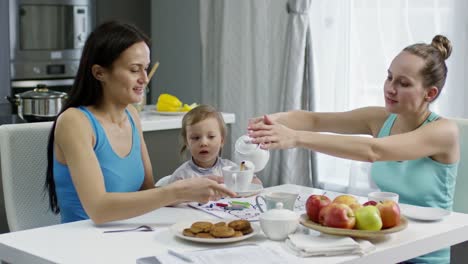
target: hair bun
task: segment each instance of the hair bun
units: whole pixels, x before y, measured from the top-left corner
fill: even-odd
[[[436,35],[432,40],[431,46],[435,47],[441,54],[444,59],[445,60],[449,58],[451,54],[452,50],[452,45],[450,41],[448,38],[442,35]]]

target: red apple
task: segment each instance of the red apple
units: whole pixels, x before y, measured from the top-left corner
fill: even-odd
[[[400,209],[398,205],[395,201],[390,200],[386,200],[382,202],[380,202],[375,206],[379,209],[383,225],[382,229],[389,228],[396,226],[400,224]]]
[[[305,207],[306,211],[306,212],[310,220],[314,222],[319,223],[319,214],[320,210],[331,203],[331,201],[327,196],[323,195],[312,195],[307,199]]]
[[[377,202],[375,201],[371,201],[373,200],[369,201],[363,204],[363,206],[370,206],[368,205],[376,206],[377,204]]]
[[[352,203],[354,204],[350,204],[349,207],[355,212],[357,211],[355,210],[359,210],[358,209],[363,207],[364,206],[359,203]]]
[[[353,229],[355,224],[355,216],[353,211],[348,205],[339,203],[331,203],[331,204],[322,209],[319,215],[320,220],[324,226],[332,227],[336,228]]]
[[[319,215],[319,224],[324,225],[325,217],[328,213],[328,211],[331,207],[329,206],[332,204],[330,204],[326,206],[320,210]]]
[[[333,203],[340,203],[348,205],[348,206],[355,203],[359,203],[358,202],[357,198],[351,195],[338,195],[333,201]]]

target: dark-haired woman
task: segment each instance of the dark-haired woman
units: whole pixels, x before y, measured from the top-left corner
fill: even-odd
[[[49,193],[51,208],[56,213],[61,213],[62,223],[91,218],[96,223],[101,223],[134,217],[164,206],[185,201],[205,202],[218,199],[222,196],[231,196],[236,195],[220,185],[216,181],[205,178],[197,178],[179,181],[163,188],[154,188],[151,164],[143,136],[138,113],[132,104],[140,101],[148,82],[147,69],[150,63],[149,39],[132,25],[115,22],[108,22],[99,26],[91,33],[86,42],[75,81],[66,104],[53,125],[48,144],[48,166],[46,183]]]
[[[447,72],[445,61],[451,54],[451,43],[445,36],[437,35],[433,39],[431,44],[420,43],[408,46],[394,58],[388,70],[388,75],[384,85],[385,107],[368,107],[340,113],[316,113],[301,111],[278,113],[263,117],[253,119],[248,127],[250,136],[265,149],[301,147],[347,159],[373,162],[371,172],[372,177],[379,188],[384,191],[399,193],[401,203],[411,204],[420,206],[452,209],[453,200],[458,164],[460,155],[457,125],[452,121],[438,115],[430,110],[429,106],[440,94],[445,83]],[[450,249],[445,249],[408,261],[414,263],[450,263]],[[373,137],[348,136],[325,134],[319,132],[330,132],[344,134],[367,134]]]

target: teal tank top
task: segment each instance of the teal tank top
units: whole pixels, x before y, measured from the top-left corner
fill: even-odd
[[[445,208],[443,209],[452,210],[453,199],[458,165],[458,163],[448,164],[444,164],[436,161],[428,157],[424,157],[415,160],[395,161],[382,161],[374,162],[371,167],[371,176],[375,183],[382,191],[399,193],[399,203],[411,204],[419,206]],[[450,253],[449,249],[444,249],[410,260],[410,262],[419,263],[450,263]],[[378,135],[378,138],[389,136],[393,125],[397,117],[397,114],[391,114],[385,122]],[[431,113],[422,126],[439,118],[437,114]]]
[[[128,110],[125,110],[132,127],[132,146],[128,155],[122,158],[114,152],[109,142],[102,126],[90,111],[85,107],[81,106],[77,108],[85,114],[90,122],[93,129],[96,140],[94,150],[100,165],[104,179],[105,187],[107,192],[134,192],[140,190],[144,180],[144,170],[141,152],[140,136],[132,118]],[[87,219],[89,218],[82,206],[75,188],[73,184],[68,166],[61,163],[56,160],[54,154],[53,168],[55,185],[58,203],[61,213],[61,222],[64,223]]]

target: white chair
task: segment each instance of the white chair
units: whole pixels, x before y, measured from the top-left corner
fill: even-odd
[[[460,160],[458,168],[454,198],[453,210],[457,212],[468,213],[468,203],[465,201],[468,201],[468,145],[468,119],[451,119],[456,122],[459,128],[460,152]]]
[[[0,146],[1,168],[4,199],[7,219],[10,231],[15,231],[51,225],[60,223],[60,217],[52,213],[49,207],[49,202],[48,195],[44,188],[46,176],[47,158],[47,147],[48,137],[52,123],[50,122],[43,122],[41,123],[32,123],[8,125],[4,125],[0,126]]]

